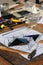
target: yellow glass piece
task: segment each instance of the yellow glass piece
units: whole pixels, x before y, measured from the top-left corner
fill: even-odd
[[[3,24],[2,23],[1,28],[7,27]]]
[[[22,20],[18,19],[11,18],[11,21],[17,23],[18,22],[22,22],[20,21]]]

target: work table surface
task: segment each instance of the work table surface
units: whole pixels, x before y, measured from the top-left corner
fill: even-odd
[[[43,65],[43,54],[40,55],[30,60],[28,60],[23,57],[19,54],[14,52],[2,50],[0,50],[0,65],[35,65],[33,64],[38,65]],[[2,46],[1,44],[0,46]],[[4,46],[3,45],[3,47],[4,47]],[[4,62],[3,63],[3,61],[4,61]]]

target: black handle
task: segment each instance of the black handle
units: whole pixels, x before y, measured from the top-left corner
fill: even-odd
[[[36,52],[36,50],[35,50],[31,52],[28,56],[29,59],[31,59],[35,56]]]

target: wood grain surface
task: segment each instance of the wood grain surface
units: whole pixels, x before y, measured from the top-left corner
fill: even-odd
[[[0,65],[13,65],[7,61],[7,60],[0,56]]]
[[[41,33],[43,33],[43,24],[38,24],[31,29],[33,29]]]
[[[2,28],[4,29],[0,30],[0,34],[10,31],[12,30],[8,27],[5,27],[7,28]],[[26,26],[26,24],[19,24],[21,25],[12,26],[13,29],[20,28],[18,27]]]
[[[43,40],[41,40],[37,43],[43,44]]]
[[[14,50],[11,51],[11,49],[7,49],[7,50],[5,50],[7,47],[4,46],[2,44],[0,45],[0,65],[43,65],[43,54],[40,55],[30,60],[28,60],[23,57],[19,53],[17,53],[18,51],[17,52],[14,52]],[[2,50],[2,49],[4,49]],[[4,48],[3,48],[4,47]],[[13,51],[13,52],[12,51]],[[4,61],[4,62],[3,62]]]
[[[6,51],[0,50],[0,56],[4,58],[7,62],[13,65],[43,65],[43,54],[37,57],[32,59],[33,60],[28,60],[23,57],[17,53],[10,52]],[[2,62],[3,63],[3,59]],[[3,65],[4,64],[2,64],[2,65]]]
[[[19,28],[25,26],[30,28],[32,25],[36,24],[36,22],[29,22],[28,24],[24,23],[19,25],[13,26],[12,25],[13,30],[17,28]],[[2,28],[4,29],[0,30],[0,34],[10,31],[12,30],[8,27],[5,27],[7,28]]]

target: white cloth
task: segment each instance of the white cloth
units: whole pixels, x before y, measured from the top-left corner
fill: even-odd
[[[13,41],[14,38],[23,38],[23,36],[28,35],[30,35],[35,34],[33,35],[38,34],[42,34],[34,30],[32,30],[26,27],[20,27],[22,28],[15,29],[11,31],[1,34],[0,35],[0,42],[7,46],[8,46],[8,43]]]
[[[37,14],[39,13],[39,8],[37,8],[34,4],[32,8],[32,13]]]

